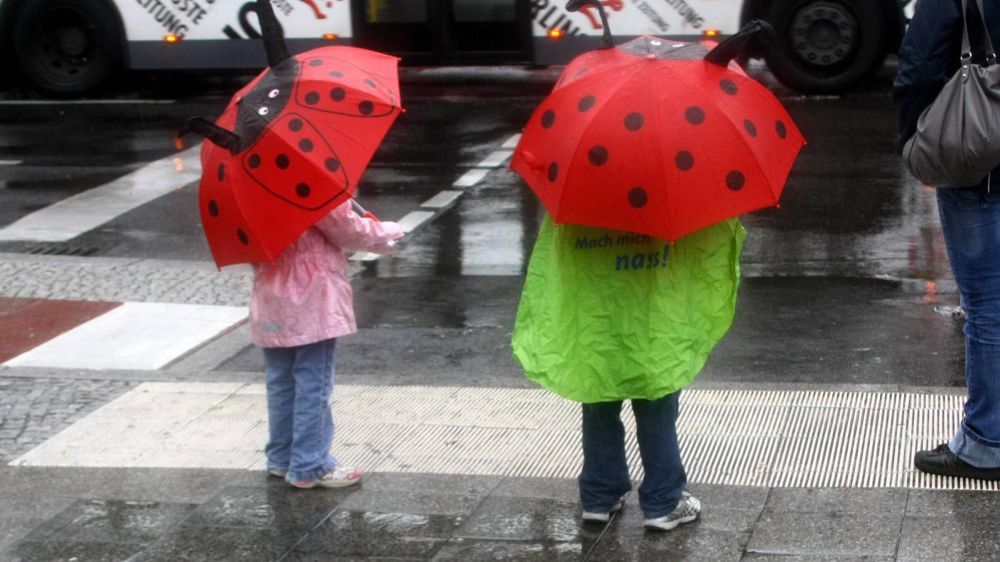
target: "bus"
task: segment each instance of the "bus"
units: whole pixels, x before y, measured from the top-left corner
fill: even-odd
[[[253,39],[260,36],[252,0],[0,0],[0,56],[5,70],[17,70],[36,89],[48,95],[75,96],[92,94],[122,70],[164,70],[259,69],[266,65],[262,48]],[[565,0],[271,0],[293,52],[330,44],[349,44],[399,55],[407,65],[500,64],[557,65],[599,45],[604,24],[593,6],[569,13]],[[644,34],[685,41],[728,36],[754,17],[770,21],[778,34],[768,47],[751,55],[764,57],[772,73],[790,89],[805,93],[836,93],[849,89],[878,67],[899,45],[906,22],[903,0],[601,0],[617,43]]]

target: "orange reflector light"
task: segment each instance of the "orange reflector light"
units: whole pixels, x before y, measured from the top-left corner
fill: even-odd
[[[163,39],[165,43],[172,44],[178,43],[181,41],[181,37],[177,35],[173,34],[167,34]]]
[[[712,39],[720,37],[720,31],[717,29],[712,28],[706,29],[703,33],[703,37],[707,39]]]
[[[338,34],[332,33],[324,33],[322,37],[324,40],[331,41],[338,39]]]
[[[548,30],[547,35],[550,39],[556,40],[560,39],[564,37],[565,33],[562,29],[557,29],[553,28],[553,29]]]

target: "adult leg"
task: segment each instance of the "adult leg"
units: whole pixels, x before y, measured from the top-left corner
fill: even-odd
[[[268,470],[272,470],[279,474],[288,470],[291,456],[295,387],[293,371],[295,351],[290,348],[262,348],[265,360],[265,368],[268,413],[269,440],[265,448]]]
[[[639,489],[639,501],[646,519],[658,518],[670,514],[678,504],[687,483],[686,474],[681,458],[676,426],[679,409],[679,391],[656,400],[631,400],[637,426],[637,438],[645,473],[645,477]]]
[[[967,315],[964,330],[966,338],[966,376],[968,395],[964,410],[964,419],[949,445],[950,451],[964,462],[979,468],[1000,468],[1000,193],[989,194],[966,190],[938,189],[940,219],[950,261],[960,292],[962,305]]]
[[[337,461],[329,454],[334,435],[334,426],[330,403],[334,382],[335,338],[295,348],[295,363],[294,367],[295,395],[291,459],[287,479],[292,482],[313,481],[332,471]]]
[[[582,404],[582,427],[583,467],[578,479],[582,506],[585,512],[606,513],[632,488],[625,453],[624,427],[620,418],[622,401],[600,403]]]

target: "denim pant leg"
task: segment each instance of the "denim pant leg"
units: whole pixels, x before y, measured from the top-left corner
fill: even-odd
[[[687,483],[686,474],[681,457],[676,425],[679,409],[679,391],[655,400],[632,400],[632,407],[635,415],[637,428],[637,439],[642,459],[645,476],[639,488],[639,499],[641,508],[646,518],[660,517],[668,514],[678,505],[683,491]]]
[[[593,512],[608,512],[617,500],[632,488],[625,453],[625,430],[620,418],[622,401],[600,403],[582,404],[582,429],[583,467],[578,480],[581,500],[584,511]]]
[[[292,440],[292,422],[294,409],[295,385],[293,370],[295,351],[291,348],[262,348],[265,361],[265,365],[269,434],[269,440],[265,448],[267,468],[287,471],[290,463]]]
[[[968,393],[962,424],[951,441],[950,448],[962,460],[979,467],[1000,467],[1000,193],[987,193],[958,189],[937,189],[939,213],[949,258],[967,316],[964,330],[966,338],[966,378]]]
[[[335,338],[295,348],[295,362],[293,370],[295,382],[295,392],[291,456],[287,480],[292,481],[314,480],[331,471],[337,462],[329,453],[334,436],[334,426],[330,402],[334,383]]]

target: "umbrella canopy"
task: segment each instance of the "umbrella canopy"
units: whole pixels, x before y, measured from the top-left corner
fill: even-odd
[[[398,58],[362,49],[338,46],[315,49],[292,57],[286,52],[278,24],[268,0],[258,0],[256,5],[271,66],[238,92],[214,124],[199,118],[191,118],[184,129],[209,138],[202,151],[203,173],[199,189],[201,220],[214,259],[219,267],[231,264],[270,261],[332,209],[351,198],[368,163],[401,110],[397,68]]]
[[[749,77],[731,60],[752,29],[748,28],[744,35],[719,45],[714,52],[705,43],[687,43],[643,36],[615,48],[607,48],[580,55],[567,66],[551,94],[541,103],[524,130],[510,165],[533,189],[555,221],[642,233],[671,241],[712,224],[760,208],[777,205],[787,176],[804,140],[784,108],[768,90]]]

